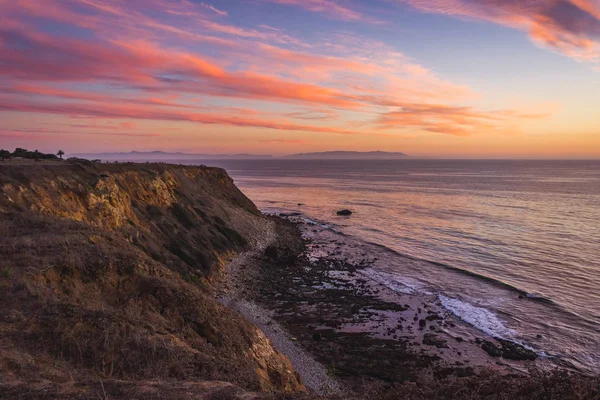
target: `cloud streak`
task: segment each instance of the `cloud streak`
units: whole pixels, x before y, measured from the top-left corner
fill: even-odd
[[[340,1],[330,0],[263,0],[261,1],[285,5],[287,5],[299,7],[315,13],[323,14],[333,19],[348,21],[358,21],[376,23],[381,23],[380,21],[369,17],[340,3]]]
[[[515,123],[521,120],[527,120],[542,119],[548,117],[550,113],[530,114],[522,114],[507,110],[487,112],[482,112],[470,107],[461,107],[438,104],[405,104],[400,108],[382,115],[377,122],[381,129],[416,128],[425,131],[460,136],[467,136],[481,132],[500,131],[516,130]]]
[[[193,112],[182,112],[157,109],[150,109],[138,107],[126,107],[122,105],[107,105],[72,103],[62,103],[58,104],[39,102],[7,102],[0,100],[0,111],[10,111],[47,114],[61,114],[76,117],[118,118],[169,121],[178,121],[193,122],[211,125],[223,125],[244,127],[263,128],[286,131],[296,131],[326,133],[331,134],[385,136],[384,134],[372,133],[333,127],[296,124],[278,121],[243,117],[239,116]]]
[[[583,61],[598,61],[600,57],[600,4],[594,0],[534,0],[530,1],[514,0],[395,0],[400,3],[406,3],[419,10],[427,12],[478,19],[525,31],[534,42],[568,56]]]
[[[485,130],[493,131],[529,117],[515,111],[490,111],[455,105],[474,96],[470,88],[443,80],[431,70],[384,44],[361,39],[348,33],[339,33],[317,43],[310,43],[268,26],[240,26],[227,21],[230,14],[209,4],[188,1],[48,0],[44,4],[31,0],[0,3],[0,111],[6,113],[52,114],[70,118],[85,117],[103,120],[100,125],[145,134],[123,120],[144,120],[272,130],[282,132],[306,132],[331,135],[391,136],[408,130],[453,135],[470,135]],[[333,1],[264,0],[303,8],[348,21],[365,21],[365,16]],[[71,128],[85,131],[88,127],[71,124]],[[580,0],[579,11],[587,7],[584,0]],[[460,5],[459,0],[438,3]],[[437,12],[433,1],[427,11]],[[275,139],[291,145],[289,139]],[[409,0],[418,8],[418,0]],[[570,26],[563,20],[564,30]]]

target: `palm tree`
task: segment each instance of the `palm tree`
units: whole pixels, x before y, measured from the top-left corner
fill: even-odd
[[[57,153],[57,154],[60,158],[61,159],[62,159],[64,154],[65,154],[65,152],[61,150],[60,149]]]

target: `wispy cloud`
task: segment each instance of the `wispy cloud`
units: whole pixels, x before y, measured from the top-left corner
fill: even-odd
[[[20,137],[24,136],[29,138],[34,137],[46,137],[50,136],[54,137],[76,135],[74,136],[85,135],[108,136],[146,137],[159,137],[163,135],[156,133],[122,132],[123,131],[106,132],[95,132],[83,131],[69,132],[62,130],[56,130],[36,128],[21,128],[17,129],[0,130],[0,137],[4,136],[7,137]]]
[[[218,9],[212,5],[210,4],[204,3],[200,2],[202,3],[198,3],[203,7],[206,8],[212,11],[218,15],[222,16],[226,16],[228,15],[227,11],[222,10]]]
[[[346,6],[341,5],[339,1],[331,0],[262,0],[262,1],[300,7],[315,13],[321,13],[335,19],[350,21],[376,21],[352,9]]]
[[[598,61],[600,57],[600,4],[595,0],[537,0],[533,1],[509,0],[395,0],[400,3],[406,3],[422,11],[484,20],[525,31],[534,42],[573,58],[584,61]]]
[[[90,117],[114,122],[105,126],[114,126],[124,119],[179,122],[337,135],[388,136],[408,130],[455,135],[474,134],[483,129],[492,130],[528,117],[515,111],[489,111],[456,105],[475,96],[470,88],[447,81],[428,68],[381,42],[363,39],[347,32],[339,32],[312,44],[295,37],[282,30],[264,25],[240,26],[228,22],[227,13],[205,3],[181,1],[48,0],[42,4],[32,0],[0,2],[0,111],[63,115],[69,117]],[[362,20],[363,15],[332,1],[270,0],[292,5],[301,5],[311,11],[330,14],[349,21]],[[57,33],[43,27],[49,20],[65,28]],[[138,132],[137,126],[122,125],[119,129]]]
[[[500,131],[505,131],[518,129],[517,121],[531,119],[540,119],[548,117],[551,113],[523,114],[508,110],[482,112],[470,107],[462,107],[437,104],[406,104],[399,108],[384,114],[377,121],[381,129],[398,129],[417,128],[424,131],[461,136],[468,136],[479,132]]]

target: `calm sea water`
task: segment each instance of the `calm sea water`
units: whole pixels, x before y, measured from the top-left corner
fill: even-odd
[[[443,305],[465,321],[490,334],[514,340],[532,347],[541,353],[586,371],[600,372],[600,161],[500,161],[408,160],[394,161],[344,161],[340,160],[306,161],[291,160],[211,161],[206,163],[226,168],[237,184],[262,210],[300,211],[307,217],[353,237],[376,244],[380,260],[371,272],[373,277],[398,290],[421,291],[438,294]],[[336,217],[336,211],[343,208],[354,210],[350,218]]]

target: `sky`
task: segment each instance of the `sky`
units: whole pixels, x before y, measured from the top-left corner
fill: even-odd
[[[98,0],[0,0],[0,148],[23,147],[53,153],[59,148],[68,153],[160,150],[218,154],[252,153],[278,155],[326,150],[399,151],[418,156],[469,158],[600,158],[600,0]]]

